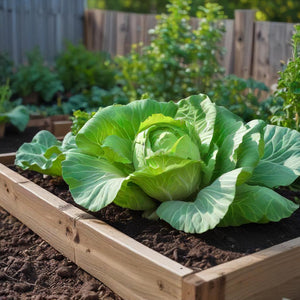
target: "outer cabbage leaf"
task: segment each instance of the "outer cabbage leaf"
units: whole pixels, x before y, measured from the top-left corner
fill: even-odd
[[[141,123],[153,114],[161,113],[166,116],[174,117],[178,107],[173,102],[163,103],[147,99],[149,100],[142,100],[133,102],[127,105],[113,105],[100,110],[84,125],[77,135],[76,139],[76,143],[81,150],[81,152],[94,156],[103,155],[103,149],[101,148],[104,141],[108,136],[114,135],[127,140],[133,141]],[[118,148],[111,147],[111,151],[118,151]],[[132,151],[131,147],[128,151]]]
[[[272,187],[289,185],[295,181],[300,174],[300,133],[294,130],[282,127],[271,125],[267,125],[264,133],[265,149],[264,155],[255,169],[254,169],[252,177],[249,179],[248,183],[252,185],[263,185],[272,188]]]
[[[16,154],[15,164],[25,170],[28,169],[36,171],[44,174],[56,176],[61,176],[62,171],[61,168],[61,163],[65,158],[65,157],[62,151],[62,143],[56,139],[54,135],[47,131],[44,130],[37,133],[33,139],[31,143],[24,143],[18,150]]]
[[[271,221],[275,222],[290,216],[299,206],[291,201],[283,197],[274,191],[268,188],[259,186],[252,186],[244,184],[238,187],[237,186],[236,196],[227,213],[218,226],[237,226],[251,222],[258,223],[265,223]]]
[[[66,160],[62,163],[63,171],[63,177],[69,186],[72,195],[76,203],[92,211],[97,211],[106,206],[114,201],[124,207],[128,207],[132,209],[144,210],[153,208],[155,205],[153,201],[135,185],[130,183],[130,179],[124,171],[105,159],[86,155],[73,150],[68,152]],[[128,198],[126,202],[125,196]]]
[[[216,167],[214,171],[214,178],[216,178],[227,172],[239,167],[244,167],[241,176],[240,174],[238,184],[242,184],[251,176],[254,169],[257,165],[264,152],[263,129],[265,126],[265,122],[258,120],[254,120],[244,125],[238,122],[234,128],[233,132],[225,137],[218,152],[216,160]],[[222,125],[227,127],[226,123]]]
[[[202,233],[217,226],[220,221],[225,215],[235,196],[237,178],[243,170],[240,168],[224,174],[212,183],[211,185],[204,188],[198,193],[194,202],[174,201],[168,201],[161,204],[157,210],[157,215],[177,229],[190,233]]]

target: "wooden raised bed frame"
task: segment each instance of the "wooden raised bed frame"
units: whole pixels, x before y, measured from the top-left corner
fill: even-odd
[[[55,248],[82,268],[100,280],[125,299],[148,299],[158,300],[162,299],[207,300],[252,300],[300,299],[300,237],[264,250],[200,272],[196,272],[152,250],[101,221],[53,195],[5,166],[13,163],[15,153],[0,155],[0,181],[0,205],[6,210],[17,218]]]

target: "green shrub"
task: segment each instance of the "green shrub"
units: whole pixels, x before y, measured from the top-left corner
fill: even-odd
[[[63,87],[55,72],[54,74],[48,67],[44,65],[44,62],[39,50],[36,48],[31,52],[27,54],[28,61],[28,65],[23,65],[18,68],[17,72],[13,75],[12,80],[12,87],[13,91],[21,97],[25,97],[30,95],[33,93],[37,93],[43,102],[50,102],[53,98],[56,93],[63,91]]]
[[[258,118],[266,120],[271,113],[269,111],[264,103],[265,102],[260,102],[261,96],[262,91],[269,91],[268,87],[263,83],[250,78],[246,79],[240,78],[234,75],[229,75],[223,79],[220,83],[215,86],[213,90],[208,93],[213,100],[219,105],[224,106],[234,113],[242,117],[245,121],[249,121]]]
[[[80,93],[85,89],[89,89],[93,86],[97,86],[106,89],[112,88],[115,84],[115,70],[107,54],[103,53],[95,53],[87,50],[84,45],[81,44],[76,46],[69,43],[67,43],[66,50],[58,56],[56,63],[56,69],[66,91],[73,93]]]
[[[16,127],[21,131],[24,131],[26,127],[29,120],[29,113],[26,107],[22,105],[21,104],[22,99],[19,99],[15,101],[10,101],[12,94],[12,92],[9,85],[9,81],[7,80],[6,84],[0,86],[0,124],[10,123]]]
[[[13,61],[9,58],[7,54],[1,53],[0,54],[0,83],[1,85],[5,85],[8,79],[9,80],[10,80],[13,74]]]
[[[293,56],[282,72],[280,72],[280,80],[279,78],[277,89],[274,96],[282,100],[282,106],[279,108],[277,108],[271,120],[272,123],[293,129],[300,130],[299,124],[300,124],[299,116],[300,112],[300,24],[295,26],[296,31],[292,38],[293,44]]]
[[[139,99],[142,94],[146,93],[151,97],[159,100],[168,99],[177,100],[194,93],[207,92],[213,88],[217,81],[223,73],[223,69],[218,62],[218,57],[224,53],[224,49],[218,45],[225,30],[224,26],[220,20],[224,18],[221,6],[209,3],[205,7],[201,7],[197,15],[201,20],[199,26],[196,30],[192,30],[189,17],[191,0],[172,0],[171,3],[167,8],[169,14],[158,16],[158,23],[154,29],[150,31],[153,37],[150,46],[133,46],[131,53],[126,57],[120,57],[116,59],[122,71],[119,75],[124,91],[131,100]]]

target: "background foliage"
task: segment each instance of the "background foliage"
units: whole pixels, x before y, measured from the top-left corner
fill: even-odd
[[[214,2],[216,2],[223,6],[225,14],[230,18],[234,18],[234,9],[257,9],[257,19],[262,20],[288,22],[298,22],[300,19],[300,1],[290,0],[287,1],[277,0],[219,0]],[[166,5],[169,0],[113,0],[88,0],[88,8],[98,8],[112,10],[126,11],[144,13],[161,13],[166,12]],[[200,0],[193,0],[191,6],[191,15],[195,16],[198,6],[203,5],[210,1]]]

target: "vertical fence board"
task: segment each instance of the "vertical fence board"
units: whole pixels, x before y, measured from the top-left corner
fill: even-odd
[[[269,71],[270,67],[269,50],[269,46],[270,22],[256,22],[255,27],[255,40],[254,45],[253,68],[253,75],[255,79],[265,82],[270,82],[269,76],[270,78]]]
[[[225,20],[224,23],[225,29],[226,31],[223,38],[222,45],[226,50],[226,52],[220,63],[224,66],[226,75],[231,74],[234,72],[234,21],[232,20]]]
[[[75,44],[82,40],[83,34],[83,17],[85,6],[85,0],[0,0],[0,52],[7,52],[16,65],[26,61],[26,53],[30,51],[37,46],[39,47],[43,56],[48,63],[53,63],[56,56],[63,49],[63,40],[68,40]]]
[[[245,78],[247,78],[251,76],[252,55],[253,43],[254,22],[255,16],[255,11],[251,10],[235,10],[235,24],[234,28],[235,42],[234,55],[235,59],[234,66],[234,73],[238,76]]]

